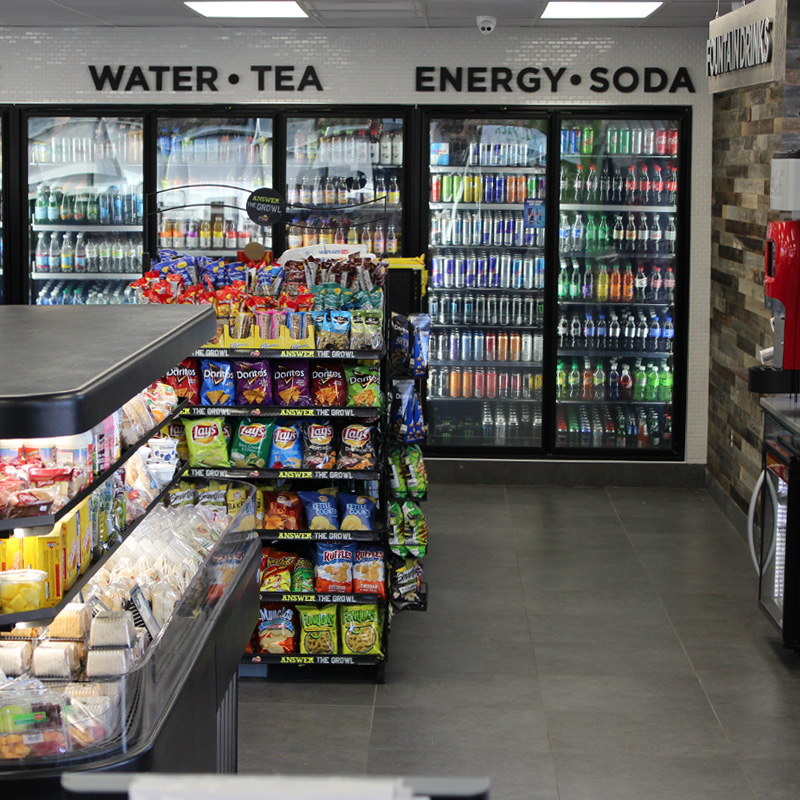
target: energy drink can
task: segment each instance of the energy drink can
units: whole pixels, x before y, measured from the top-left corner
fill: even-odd
[[[520,361],[521,353],[521,338],[519,333],[514,332],[509,335],[509,361]]]
[[[560,149],[562,154],[569,154],[569,129],[562,128],[560,135]]]
[[[483,221],[481,215],[477,212],[472,214],[471,223],[471,245],[479,245],[483,244]]]
[[[490,164],[491,156],[491,144],[481,142],[479,146],[479,161],[480,165],[484,166],[488,166]]]
[[[447,246],[452,244],[452,219],[448,216],[444,216],[440,218],[441,238],[441,245]]]
[[[535,282],[536,278],[535,271],[535,259],[532,257],[525,257],[523,261],[523,272],[521,288],[528,289],[535,288]]]
[[[488,331],[485,336],[485,345],[486,361],[493,361],[497,360],[497,334],[493,331]]]
[[[465,258],[463,252],[459,252],[453,257],[454,267],[454,282],[455,288],[464,288],[465,284]]]
[[[453,245],[459,245],[462,243],[463,233],[463,222],[461,214],[455,214],[451,219],[452,230],[451,231],[451,240]]]
[[[431,286],[434,288],[440,288],[444,286],[444,261],[442,256],[436,255],[431,258]],[[434,299],[432,295],[431,300]],[[432,313],[431,316],[435,316]]]
[[[506,176],[502,174],[495,175],[494,184],[494,195],[496,203],[502,203],[506,202]]]
[[[514,295],[511,300],[511,324],[518,327],[524,325],[523,310],[523,300],[521,295]]]
[[[525,332],[521,334],[520,349],[520,359],[525,362],[529,362],[533,360],[533,334]]]
[[[440,361],[444,361],[448,360],[449,352],[448,334],[444,332],[440,332],[436,341],[435,351],[436,355],[436,360]]]
[[[511,373],[510,378],[510,397],[517,399],[522,397],[522,372],[516,371]]]
[[[473,335],[471,331],[462,331],[461,336],[461,360],[466,362],[473,361]]]
[[[453,288],[455,283],[455,260],[452,253],[448,253],[443,257],[444,263],[444,279],[443,286],[446,288]]]
[[[449,317],[450,311],[450,295],[447,293],[442,293],[440,299],[438,309],[438,318],[433,320],[441,324],[447,324],[451,321]]]
[[[484,368],[476,368],[474,371],[474,396],[477,398],[481,398],[485,396],[486,392],[486,374]]]
[[[486,378],[486,397],[490,398],[494,398],[498,396],[498,377],[496,369],[492,367],[487,369]]]
[[[486,288],[489,284],[489,279],[488,260],[486,256],[482,255],[478,255],[476,258],[476,286],[479,288]]]
[[[494,143],[491,145],[490,158],[490,166],[498,166],[502,165],[502,145],[499,143]]]
[[[430,177],[430,198],[432,202],[441,202],[442,194],[442,180],[440,175],[435,174]]]
[[[440,295],[436,292],[431,291],[428,295],[428,313],[433,321],[437,320],[439,315]]]
[[[504,243],[505,220],[503,214],[497,211],[494,216],[494,224],[493,243],[496,245],[503,245]]]
[[[524,220],[522,212],[515,212],[513,215],[514,232],[513,241],[514,246],[523,246],[524,242]]]
[[[461,371],[459,367],[451,367],[449,373],[449,397],[459,397],[461,394]]]
[[[525,297],[522,315],[522,321],[520,324],[531,327],[537,326],[537,303],[536,298],[530,297]]]
[[[503,398],[509,397],[510,379],[509,373],[504,370],[498,373],[498,381],[497,396]]]
[[[462,175],[458,174],[452,175],[452,184],[453,200],[457,203],[463,201],[463,180]]]
[[[534,263],[534,282],[533,287],[539,289],[544,288],[545,276],[545,258],[542,256],[536,256]]]
[[[463,324],[463,309],[464,305],[463,298],[463,294],[457,293],[452,295],[450,302],[450,323],[456,325]]]
[[[473,252],[469,252],[465,259],[465,286],[468,288],[473,288],[477,286],[477,259]]]
[[[454,361],[461,361],[461,336],[459,330],[454,329],[449,332],[448,347],[448,353],[447,360]]]
[[[442,244],[441,238],[442,232],[441,223],[441,219],[437,214],[431,218],[429,240],[431,246],[437,246]]]
[[[502,295],[499,301],[498,320],[498,324],[502,326],[508,326],[511,322],[511,302],[508,295]]]
[[[523,242],[524,246],[529,247],[536,245],[536,232],[538,229],[530,227],[528,228],[524,228],[523,237]]]
[[[499,288],[511,288],[512,268],[512,258],[510,254],[504,251],[499,257]]]
[[[499,258],[497,252],[493,251],[489,253],[487,261],[488,265],[487,273],[488,277],[487,286],[490,288],[499,288],[500,286]]]
[[[474,202],[474,184],[473,177],[467,174],[463,179],[463,199],[465,203],[470,203]]]
[[[511,213],[505,213],[503,219],[503,245],[507,247],[513,246],[514,242],[514,215]]]
[[[446,203],[453,202],[453,176],[448,174],[442,175],[441,190],[441,201]]]
[[[522,289],[524,285],[524,262],[522,256],[516,255],[512,257],[511,264],[511,287],[515,289]]]
[[[481,330],[475,330],[473,333],[473,360],[478,361],[484,361],[485,343],[485,333]]]
[[[498,306],[498,300],[496,296],[487,297],[487,324],[492,325],[497,325],[499,321]]]
[[[507,146],[507,157],[505,163],[509,166],[517,166],[519,163],[519,145],[516,143],[509,143]]]
[[[475,299],[474,295],[470,293],[466,293],[464,296],[464,309],[463,314],[464,320],[464,324],[470,325],[475,322]]]
[[[487,324],[487,304],[485,296],[479,295],[475,300],[475,310],[474,314],[475,318],[475,324],[479,325],[483,325]]]
[[[483,177],[483,202],[488,203],[495,203],[495,181],[493,175],[488,174]]]
[[[493,232],[493,217],[492,212],[486,211],[482,213],[482,236],[480,244],[487,246],[492,244]]]
[[[479,150],[477,142],[471,141],[473,142],[469,142],[467,150],[467,164],[472,165],[477,165],[479,161]]]
[[[473,374],[473,369],[470,367],[464,367],[462,371],[462,397],[472,397],[474,389]]]

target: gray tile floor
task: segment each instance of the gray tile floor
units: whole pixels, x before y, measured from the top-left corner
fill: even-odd
[[[756,606],[757,583],[744,543],[705,491],[676,489],[488,487],[436,485],[426,508],[433,546],[424,566],[431,591],[428,614],[402,614],[395,619],[385,686],[346,673],[331,680],[298,674],[240,683],[240,771],[244,773],[489,775],[495,800],[795,800],[800,796],[800,656],[780,650],[778,634]]]

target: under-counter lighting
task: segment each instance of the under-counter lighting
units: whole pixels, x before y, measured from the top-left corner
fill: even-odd
[[[211,18],[304,18],[308,16],[294,0],[232,0],[228,2],[221,0],[193,0],[185,2],[185,5],[203,16]]]
[[[664,3],[660,0],[552,0],[546,7],[540,19],[632,19],[645,18],[654,12]]]

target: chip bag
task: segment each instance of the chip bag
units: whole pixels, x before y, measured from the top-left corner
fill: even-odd
[[[337,622],[337,606],[333,604],[323,606],[305,605],[299,605],[297,609],[301,622],[300,647],[300,653],[310,655],[332,655],[337,653],[338,649]]]
[[[402,447],[398,445],[393,445],[389,452],[389,483],[392,495],[399,498],[405,499],[408,495],[408,488],[405,473],[405,467]]]
[[[380,407],[381,403],[380,380],[379,366],[375,364],[356,364],[354,365],[345,365],[344,369],[347,388],[347,407]]]
[[[408,555],[408,550],[405,546],[404,525],[404,519],[401,504],[395,500],[390,500],[388,504],[389,515],[388,522],[388,544],[394,554],[404,557]]]
[[[354,557],[353,574],[353,592],[359,594],[377,594],[384,600],[386,596],[385,585],[386,581],[384,551],[379,547],[365,547],[357,546]]]
[[[261,606],[259,613],[259,621],[257,629],[257,638],[260,652],[285,654],[297,652],[297,611],[293,608],[282,604],[266,603]]]
[[[377,423],[351,423],[343,428],[341,433],[339,455],[336,468],[344,470],[372,470],[376,469],[377,429]]]
[[[309,361],[302,359],[296,359],[289,361],[276,362],[273,373],[273,399],[277,405],[287,407],[308,407],[312,405],[312,401],[309,388]]]
[[[312,491],[297,493],[303,505],[309,530],[339,530],[339,522],[336,497],[324,493]]]
[[[390,342],[391,374],[408,373],[410,357],[409,322],[408,318],[400,313],[392,312],[390,318]]]
[[[297,494],[293,492],[265,491],[262,493],[264,509],[264,528],[268,530],[300,530],[302,526],[302,504]]]
[[[357,605],[341,605],[341,637],[343,654],[364,655],[382,655],[381,646],[381,616],[378,606],[374,604],[361,604]]]
[[[316,349],[321,350],[346,350],[350,342],[350,327],[351,317],[350,312],[338,310],[327,310],[322,318],[321,327],[317,330],[316,339]]]
[[[302,467],[303,459],[303,453],[301,429],[301,422],[296,422],[292,424],[276,424],[273,430],[272,439],[268,462],[268,469],[298,470]]]
[[[292,574],[292,586],[291,591],[294,593],[314,593],[314,568],[312,562],[307,558],[301,556],[296,560]]]
[[[269,361],[233,361],[233,370],[235,381],[235,388],[236,404],[244,406],[253,405],[273,405],[271,371]]]
[[[230,459],[233,466],[239,468],[264,468],[268,460],[273,437],[273,431],[275,424],[273,420],[250,419],[245,417],[240,420],[231,448]]]
[[[310,370],[311,394],[314,405],[325,407],[345,407],[347,396],[343,367],[339,364],[328,362],[311,362]]]
[[[377,510],[376,503],[370,498],[349,493],[339,492],[340,525],[342,531],[373,531],[375,527],[375,519]]]
[[[302,427],[303,431],[303,468],[329,470],[333,469],[336,463],[336,453],[334,443],[334,432],[333,423],[328,419],[319,419],[305,422]]]
[[[412,556],[419,557],[424,557],[427,551],[428,539],[428,529],[424,514],[417,504],[410,500],[406,500],[402,505],[404,524],[404,545]]]
[[[351,593],[353,589],[353,564],[355,549],[355,544],[333,543],[318,542],[316,546],[315,575],[315,591],[322,593],[332,592],[343,593]]]
[[[266,548],[265,554],[262,558],[261,581],[260,591],[265,592],[291,592],[292,578],[292,570],[298,558],[297,554]]]
[[[412,375],[417,376],[425,376],[428,370],[431,324],[431,317],[427,314],[411,314],[408,318],[411,328],[411,349],[410,358]]]
[[[202,380],[200,395],[200,404],[207,406],[229,406],[234,404],[235,394],[235,383],[230,362],[217,359],[200,359],[200,365]]]
[[[418,445],[407,445],[402,451],[402,463],[409,496],[418,499],[423,497],[427,494],[428,488],[428,480],[427,471],[421,449]]]
[[[221,419],[212,417],[188,419],[182,420],[186,433],[186,441],[189,453],[189,461],[190,467],[206,468],[227,468],[231,467]]]
[[[164,377],[164,382],[173,387],[176,395],[187,400],[189,404],[193,406],[200,405],[200,384],[197,358],[186,358],[175,367],[169,370]]]
[[[409,443],[423,442],[427,439],[428,428],[422,414],[421,404],[415,388],[413,379],[394,379],[393,384],[393,397],[392,422],[395,435],[398,440]]]

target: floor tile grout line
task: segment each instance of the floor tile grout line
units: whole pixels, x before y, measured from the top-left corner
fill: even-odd
[[[653,582],[650,572],[641,557],[634,541],[609,491],[609,487],[604,487],[604,490],[626,536],[644,571],[671,628],[681,648],[695,678],[718,725],[746,783],[755,800],[759,800],[758,796],[747,775],[725,727],[722,722],[711,698],[679,633],[667,609],[660,591]]]

